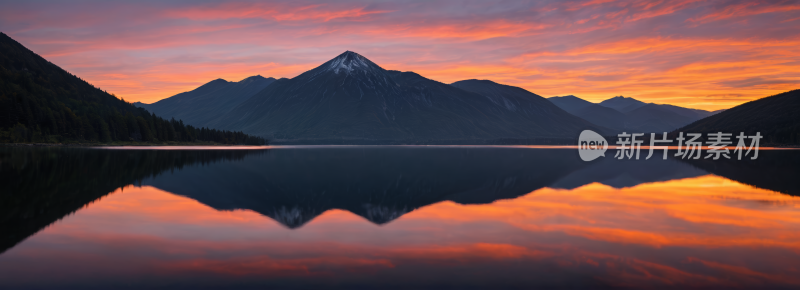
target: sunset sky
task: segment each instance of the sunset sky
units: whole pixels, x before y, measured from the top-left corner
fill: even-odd
[[[800,1],[563,1],[509,2],[502,1],[372,2],[347,0],[329,3],[310,1],[252,2],[240,1],[139,1],[135,2],[41,1],[0,1],[0,30],[54,63],[101,88],[128,101],[152,102],[189,90],[219,77],[234,82],[253,75],[291,78],[322,63],[347,50],[358,52],[386,69],[409,71],[446,83],[467,79],[486,79],[523,88],[545,97],[571,94],[594,102],[620,95],[657,103],[665,103],[710,110],[728,108],[751,100],[798,88],[800,80]]]

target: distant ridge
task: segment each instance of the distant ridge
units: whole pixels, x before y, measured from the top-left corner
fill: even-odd
[[[559,96],[548,98],[548,100],[555,104],[555,105],[572,114],[588,107],[592,106],[596,104],[590,102],[579,98],[572,95],[563,96],[559,97]]]
[[[220,78],[209,82],[191,91],[178,94],[151,104],[145,104],[138,102],[134,103],[137,107],[141,107],[167,118],[181,119],[188,124],[203,127],[215,127],[215,122],[226,113],[275,81],[275,78],[265,78],[257,74],[237,82],[230,82]]]
[[[669,132],[715,113],[702,110],[686,108],[672,105],[662,104],[645,103],[635,99],[619,96],[605,100],[596,104],[571,95],[560,97],[552,97],[547,99],[567,112],[599,126],[610,128],[617,133],[628,132],[654,133]]]
[[[621,96],[618,96],[605,100],[599,103],[600,106],[611,108],[623,113],[627,113],[637,109],[648,104],[647,103],[642,102],[633,98],[630,98]]]

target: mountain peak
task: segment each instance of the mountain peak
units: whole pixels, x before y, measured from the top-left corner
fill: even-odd
[[[604,101],[619,101],[636,102],[642,102],[638,100],[631,97],[617,96],[608,99]]]
[[[547,99],[558,107],[564,110],[573,114],[578,111],[591,106],[595,104],[580,98],[573,95],[567,95],[565,96],[556,96],[548,98]]]
[[[579,98],[573,95],[567,95],[563,96],[556,96],[548,98],[548,99],[552,99],[556,100],[561,99],[567,100],[566,99],[578,100],[585,101],[585,100]]]
[[[452,83],[451,85],[469,83],[473,83],[492,84],[499,84],[495,82],[490,80],[469,79],[468,79],[467,80],[463,80]]]
[[[211,81],[204,84],[197,88],[209,88],[223,86],[228,83],[230,83],[226,80],[221,78],[217,78],[217,79]]]
[[[599,103],[599,105],[614,109],[619,111],[625,113],[629,112],[643,106],[648,104],[632,98],[621,96],[617,96],[605,100]]]
[[[265,78],[259,74],[260,75],[256,75],[245,78],[244,80],[259,79],[267,79]]]
[[[331,60],[320,66],[326,71],[332,71],[337,74],[341,72],[344,73],[349,73],[355,70],[363,70],[370,71],[378,69],[379,70],[384,70],[368,59],[357,53],[348,50]]]
[[[266,78],[260,75],[254,75],[256,76],[251,76],[244,79],[240,81],[240,83],[245,82],[259,81],[261,82],[266,81],[270,81],[270,80],[274,81],[275,79],[271,77],[270,78]]]

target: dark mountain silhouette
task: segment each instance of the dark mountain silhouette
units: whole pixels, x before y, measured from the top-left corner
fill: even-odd
[[[628,116],[620,112],[613,109],[601,106],[593,103],[592,105],[576,111],[573,115],[580,117],[594,124],[608,128],[613,128],[611,134],[616,134],[620,133],[619,128],[627,128],[632,124],[629,124]]]
[[[631,131],[649,133],[657,133],[668,132],[686,125],[698,120],[714,114],[707,111],[680,107],[671,105],[650,103],[627,112],[626,127]]]
[[[187,124],[199,127],[216,127],[214,121],[276,80],[272,78],[266,78],[256,75],[237,82],[230,82],[223,79],[217,79],[203,85],[191,91],[178,94],[151,104],[133,103],[138,106],[165,118],[173,118],[182,120]]]
[[[720,158],[719,160],[705,159],[678,159],[710,173],[753,186],[795,196],[800,196],[800,182],[797,182],[797,176],[800,176],[800,151],[796,150],[761,150],[757,159],[753,160],[748,157],[741,160]]]
[[[706,170],[700,169],[671,158],[663,161],[658,154],[662,151],[656,151],[654,156],[658,158],[635,160],[608,158],[614,155],[613,154],[593,162],[589,165],[570,173],[547,187],[556,188],[573,189],[596,182],[616,188],[624,188],[633,187],[645,183],[660,182],[701,176],[709,174]]]
[[[282,149],[234,163],[217,164],[213,166],[185,168],[168,176],[160,176],[142,181],[146,185],[151,185],[169,192],[189,197],[219,210],[249,209],[270,217],[290,228],[298,228],[329,209],[341,209],[349,211],[377,224],[384,224],[420,207],[447,200],[465,204],[477,204],[490,203],[496,200],[515,198],[548,185],[575,170],[587,165],[569,150],[546,150],[474,148],[418,148],[379,147],[375,148],[344,148]]]
[[[618,96],[605,100],[599,103],[600,106],[611,108],[623,113],[627,113],[643,106],[647,104],[647,103],[642,102],[633,98],[629,98],[621,96]]]
[[[574,115],[576,111],[577,112],[588,107],[595,105],[594,103],[584,100],[572,95],[565,96],[559,96],[548,98],[546,99],[553,103],[560,108]]]
[[[247,155],[266,152],[262,150],[104,150],[77,148],[43,147],[0,147],[0,254],[49,225],[97,200],[119,188],[165,172],[197,164],[209,165],[213,163],[228,160],[240,160]]]
[[[627,116],[619,111],[590,102],[571,95],[567,96],[547,98],[549,101],[571,114],[577,116],[594,124],[611,129],[613,132],[607,133],[613,135],[619,133],[620,128],[626,128]]]
[[[657,106],[661,109],[666,110],[685,117],[690,118],[697,119],[701,119],[726,110],[724,109],[713,111],[708,111],[696,109],[687,108],[666,104],[658,104]]]
[[[677,113],[672,110],[661,105],[653,104],[647,104],[631,111],[626,114],[626,129],[637,132],[652,133],[669,132],[701,118],[699,117],[688,117]]]
[[[265,144],[265,139],[246,135],[240,132],[221,131],[184,125],[181,121],[163,119],[97,88],[44,59],[4,34],[0,32],[0,143],[61,142],[157,141],[211,141],[229,144]]]
[[[697,121],[675,131],[691,133],[703,133],[704,138],[709,133],[716,132],[731,133],[735,136],[742,132],[750,136],[759,131],[762,137],[761,144],[784,145],[800,145],[800,96],[800,89],[748,102],[717,114]],[[731,137],[732,141],[738,141],[735,137]]]
[[[671,105],[646,103],[634,99],[619,96],[604,101],[598,104],[589,102],[574,96],[547,98],[553,103],[568,112],[584,119],[594,124],[611,129],[615,134],[623,132],[650,133],[668,132],[686,125],[715,113],[706,111],[680,107]]]
[[[232,110],[217,122],[220,127],[268,137],[276,142],[316,144],[476,144],[495,143],[500,139],[537,139],[541,142],[566,139],[570,144],[582,130],[592,128],[600,130],[597,126],[576,118],[542,102],[536,95],[518,91],[514,93],[527,96],[485,96],[425,78],[415,73],[385,70],[359,54],[348,51],[316,68],[291,79],[278,80]]]
[[[499,84],[489,80],[472,80],[465,80],[456,82],[451,85],[461,89],[481,95],[487,98],[498,106],[504,106],[508,109],[514,111],[518,110],[529,118],[533,119],[537,124],[545,124],[552,127],[552,120],[573,120],[572,116],[544,98],[521,88],[507,85]],[[581,122],[576,122],[578,126],[586,126]],[[542,130],[547,130],[547,128],[542,128]],[[500,111],[496,113],[504,113]],[[529,107],[525,108],[526,104]]]

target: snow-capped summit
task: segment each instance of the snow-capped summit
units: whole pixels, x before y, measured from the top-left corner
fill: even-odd
[[[346,51],[317,67],[298,76],[296,79],[304,83],[317,81],[321,79],[326,79],[334,82],[340,86],[346,86],[350,81],[354,84],[362,84],[367,86],[361,89],[374,88],[379,85],[388,85],[394,89],[397,85],[387,71],[365,57],[357,53],[350,51]]]
[[[354,52],[346,51],[338,56],[327,63],[327,70],[332,71],[338,74],[340,72],[350,72],[356,69],[373,69],[373,67],[379,67],[364,57]]]
[[[336,74],[344,73],[345,74],[350,74],[356,72],[362,71],[364,72],[379,73],[385,72],[385,70],[360,54],[351,51],[347,51],[334,58],[314,69],[314,73],[311,75],[316,75],[323,72],[332,72]]]

